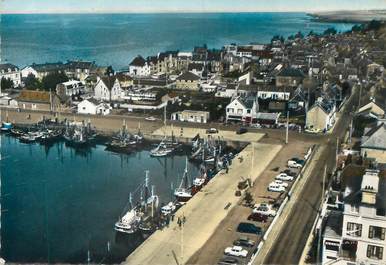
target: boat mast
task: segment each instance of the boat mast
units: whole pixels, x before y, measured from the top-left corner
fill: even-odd
[[[148,197],[149,193],[148,185],[149,179],[149,170],[146,170],[145,173],[145,191],[144,189],[145,195],[144,201],[145,203],[145,213],[147,210],[147,206],[149,195]]]

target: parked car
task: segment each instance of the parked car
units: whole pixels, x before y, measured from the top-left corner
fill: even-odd
[[[237,246],[246,247],[253,247],[255,245],[255,241],[252,240],[247,237],[240,237],[240,238],[234,241],[233,244],[233,245]]]
[[[247,220],[255,221],[256,222],[260,222],[264,223],[268,221],[269,216],[268,215],[264,215],[259,213],[255,213],[253,212],[248,216]]]
[[[275,178],[277,180],[291,181],[295,178],[292,176],[290,176],[284,173],[282,173],[278,174]]]
[[[152,116],[149,117],[146,117],[145,120],[150,121],[155,121],[158,119]]]
[[[239,224],[237,228],[237,232],[244,233],[249,233],[259,235],[263,234],[262,233],[262,229],[259,227],[258,227],[251,223],[243,223],[243,222]]]
[[[206,133],[209,134],[214,134],[218,133],[218,130],[215,128],[210,128],[206,130]]]
[[[255,213],[270,216],[272,217],[276,216],[276,212],[277,211],[273,210],[272,206],[266,203],[262,203],[257,205],[256,206],[253,210],[253,213]]]
[[[289,176],[296,177],[297,175],[297,173],[293,171],[292,171],[289,169],[284,169],[286,170],[279,172],[282,173],[283,173]]]
[[[293,160],[289,160],[287,163],[287,166],[290,168],[301,168],[302,166],[302,164],[298,163],[299,162]]]
[[[238,265],[238,260],[236,258],[232,257],[226,257],[222,258],[219,262],[218,265]]]
[[[238,129],[237,128],[236,134],[243,134],[249,131],[246,129],[248,128],[242,127]]]
[[[272,183],[283,186],[286,188],[288,187],[288,183],[285,182],[281,180],[273,180],[275,181],[271,182]]]
[[[239,246],[233,246],[231,247],[227,247],[224,252],[224,254],[237,257],[247,257],[248,253],[248,251]]]
[[[276,184],[277,183],[270,183],[267,189],[269,190],[267,191],[278,192],[283,192],[287,189],[284,186]]]

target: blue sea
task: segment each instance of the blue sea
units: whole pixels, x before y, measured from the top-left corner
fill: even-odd
[[[269,42],[274,34],[288,36],[299,31],[306,33],[312,30],[319,33],[330,27],[334,27],[339,31],[345,31],[350,30],[353,24],[316,22],[311,17],[304,13],[189,13],[177,14],[167,13],[163,14],[58,14],[1,15],[0,33],[2,38],[1,47],[1,59],[11,62],[21,67],[34,63],[39,63],[63,61],[74,59],[80,59],[94,61],[101,65],[111,65],[117,70],[126,68],[132,59],[139,54],[143,56],[155,55],[161,51],[170,50],[191,51],[194,46],[207,44],[209,48],[220,48],[224,45],[232,43],[247,44],[252,42],[265,43]]]

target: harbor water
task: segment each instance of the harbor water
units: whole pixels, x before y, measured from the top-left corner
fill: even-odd
[[[2,134],[1,139],[1,210],[1,255],[8,261],[14,262],[87,263],[116,263],[122,261],[142,240],[140,235],[132,236],[118,235],[114,230],[114,225],[128,202],[129,193],[134,191],[144,182],[145,170],[149,170],[150,184],[155,186],[155,190],[165,204],[172,199],[171,185],[178,186],[185,167],[185,155],[178,155],[160,158],[150,158],[148,150],[141,150],[129,155],[117,154],[106,151],[104,144],[84,149],[74,149],[66,146],[64,142],[58,142],[49,147],[39,144],[22,144],[18,139]],[[199,171],[194,165],[189,164],[189,172],[193,178]]]

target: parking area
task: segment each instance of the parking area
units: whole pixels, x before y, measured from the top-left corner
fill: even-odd
[[[247,264],[252,254],[257,251],[257,246],[272,221],[273,217],[264,218],[265,220],[256,221],[247,219],[253,212],[251,205],[264,203],[268,203],[271,209],[276,211],[284,199],[288,196],[288,192],[296,178],[292,181],[282,181],[289,184],[285,189],[285,192],[276,192],[268,191],[267,188],[269,185],[281,171],[288,170],[287,164],[289,159],[295,158],[303,159],[308,150],[315,142],[300,140],[292,140],[282,148],[269,165],[256,180],[249,191],[254,201],[248,205],[244,203],[240,203],[230,211],[227,217],[220,223],[215,232],[201,249],[189,260],[188,264],[226,264],[220,261],[231,256],[224,254],[224,250],[228,247],[232,247],[234,241],[245,236],[256,243],[252,247],[243,246],[243,249],[247,250],[248,254],[246,258],[236,257],[233,262],[228,264]],[[252,233],[241,233],[236,230],[240,223],[249,223],[262,229],[263,232],[260,236]],[[274,143],[279,139],[267,138],[263,138],[260,142]],[[300,169],[289,169],[297,174]],[[255,154],[263,156],[265,154]]]

